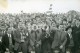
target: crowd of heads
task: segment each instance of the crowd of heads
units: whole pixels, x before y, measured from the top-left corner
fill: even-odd
[[[21,29],[25,29],[23,30],[28,29],[29,31],[32,30],[43,29],[47,29],[45,30],[50,29],[57,29],[64,30],[69,26],[74,27],[72,26],[76,26],[79,27],[80,25],[80,12],[78,12],[76,11],[72,10],[66,13],[51,14],[48,15],[47,13],[23,13],[17,14],[5,13],[7,14],[1,13],[0,16],[0,30],[8,30],[6,29],[14,30],[18,28]]]

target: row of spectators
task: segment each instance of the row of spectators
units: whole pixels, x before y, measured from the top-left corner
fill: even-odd
[[[44,26],[42,25],[46,24],[50,26],[54,25],[59,26],[57,25],[63,24],[65,28],[66,27],[70,25],[73,26],[78,23],[80,23],[80,13],[76,11],[73,10],[66,13],[62,14],[53,14],[47,15],[47,13],[33,13],[29,14],[31,13],[27,13],[13,14],[0,14],[0,26],[3,27],[8,28],[6,27],[14,26],[12,27],[17,28],[19,23],[23,23],[23,25],[25,25],[29,26],[34,24]]]
[[[79,35],[80,35],[80,27],[79,26],[80,26],[80,13],[76,11],[73,10],[63,14],[33,13],[30,14],[30,13],[23,13],[23,12],[19,14],[0,14],[0,35],[4,35],[4,36],[2,36],[2,39],[1,39],[1,36],[0,36],[0,42],[1,42],[1,40],[2,40],[2,46],[3,46],[2,49],[3,49],[3,47],[5,48],[4,46],[5,45],[4,42],[6,43],[5,41],[8,40],[5,38],[8,35],[10,36],[10,33],[13,36],[13,39],[12,40],[15,40],[11,42],[14,42],[15,41],[15,43],[14,43],[14,48],[17,48],[18,49],[18,47],[19,45],[18,44],[20,44],[20,47],[22,48],[22,50],[25,50],[25,52],[24,53],[26,53],[27,52],[26,49],[28,49],[28,52],[31,52],[31,51],[29,51],[29,50],[35,50],[36,51],[36,53],[40,53],[41,52],[41,53],[50,53],[53,52],[55,46],[56,47],[58,44],[60,49],[62,49],[62,51],[64,53],[65,51],[64,48],[66,49],[68,44],[67,43],[70,43],[70,41],[72,42],[74,42],[74,46],[73,46],[73,43],[72,44],[73,47],[72,48],[69,48],[71,50],[71,52],[78,53],[78,52],[76,52],[80,48],[80,39],[79,38],[80,36]],[[27,39],[29,39],[29,43],[30,43],[29,46],[27,45],[28,47],[26,47],[26,45],[25,45],[26,43],[28,44],[27,42],[28,40]],[[73,36],[73,41],[70,40],[72,35]],[[18,51],[17,50],[14,51],[14,53],[18,53]],[[27,36],[30,36],[31,37],[25,38],[27,34]],[[17,44],[18,46],[16,46],[16,43],[19,43]],[[20,35],[23,35],[22,37]],[[5,51],[2,51],[2,52],[5,52]],[[35,47],[36,49],[33,48]],[[41,36],[39,37],[39,35]],[[21,40],[20,38],[22,38]],[[38,41],[37,39],[39,39]],[[40,49],[42,50],[40,51]],[[70,38],[69,35],[70,35]],[[68,37],[65,37],[68,36]],[[26,49],[23,48],[26,48]],[[60,36],[58,37],[58,36]],[[25,39],[23,40],[23,39]],[[41,40],[39,41],[39,40]],[[49,44],[49,43],[51,43]],[[39,45],[41,45],[39,46]],[[66,46],[64,47],[64,46]],[[73,48],[75,48],[73,49]],[[51,49],[53,49],[51,50]],[[48,50],[50,50],[48,51]],[[68,32],[67,32],[68,31]],[[13,34],[12,33],[13,33]],[[67,34],[66,34],[67,33]],[[69,33],[69,34],[68,33]],[[67,34],[68,34],[68,35]],[[25,36],[24,35],[25,35]],[[53,37],[54,36],[54,37]],[[35,37],[36,37],[36,38]],[[54,38],[55,37],[55,38]],[[61,39],[62,38],[62,39]],[[5,41],[4,41],[5,40]],[[25,43],[25,44],[24,44]],[[30,45],[31,44],[31,45]],[[30,47],[29,46],[30,46]],[[29,48],[28,48],[29,47]],[[66,47],[66,48],[65,47]],[[7,50],[7,49],[6,49]],[[39,51],[38,50],[39,50]],[[23,52],[23,51],[22,52]]]

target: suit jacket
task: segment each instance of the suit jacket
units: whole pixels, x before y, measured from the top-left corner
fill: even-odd
[[[18,49],[20,44],[21,44],[21,34],[19,30],[17,30],[13,32],[13,36],[15,44],[14,42],[14,50],[17,50]],[[27,47],[28,40],[28,38],[25,32],[23,35],[25,37],[24,40],[24,45],[25,43]]]
[[[46,33],[47,34],[45,30],[42,30],[42,35],[41,42],[42,40],[41,49],[41,53],[43,53],[50,52],[51,48],[51,39],[53,39],[49,36],[50,37],[46,37]],[[49,34],[48,33],[48,35],[49,35]]]
[[[38,31],[31,31],[29,38],[30,38],[30,47],[33,47],[37,45],[35,44],[39,44],[40,46],[41,42],[41,35],[40,31],[36,30]],[[33,50],[33,48],[29,48],[32,50]],[[36,34],[35,35],[35,33],[36,33]]]
[[[68,34],[67,33],[67,38],[66,47],[67,49],[70,43],[70,38]]]
[[[65,49],[65,45],[67,40],[67,36],[66,38],[67,33],[62,31],[56,31],[55,36],[54,34],[54,39],[52,43],[52,49],[58,48],[62,45],[63,45],[63,49],[61,50]]]
[[[4,34],[6,35],[3,35],[2,40],[2,46],[3,52],[4,50],[5,52],[6,48],[12,49],[11,48],[9,39],[8,34]],[[11,37],[11,42],[13,42],[12,39],[12,34]],[[12,46],[14,44],[12,43],[11,43]]]
[[[17,31],[14,31],[13,36],[15,42],[14,45],[14,50],[17,50],[19,46],[19,45],[21,42],[21,35],[19,30],[15,30]]]
[[[3,37],[2,31],[0,31],[0,52],[2,49],[2,35]]]
[[[78,48],[80,45],[80,27],[78,27],[74,26],[73,28],[72,26],[72,34],[74,43]]]

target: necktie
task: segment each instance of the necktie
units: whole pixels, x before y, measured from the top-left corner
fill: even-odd
[[[23,39],[22,34],[23,33],[19,33],[21,34],[21,41]]]
[[[73,37],[71,36],[73,35],[69,34],[70,39]]]
[[[2,39],[2,38],[0,35],[0,43]]]
[[[9,43],[11,46],[12,42],[11,33],[10,35],[9,33]]]
[[[28,37],[28,32],[26,34]]]
[[[37,40],[37,35],[35,30],[35,40]]]
[[[61,40],[62,42],[61,37],[63,35],[61,30],[60,34],[59,35],[58,33],[59,39],[58,38],[59,43],[58,41],[59,47],[61,44]]]

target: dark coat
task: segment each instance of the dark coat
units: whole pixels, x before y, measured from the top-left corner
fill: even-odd
[[[7,34],[5,34],[4,36],[3,34],[2,41],[2,50],[5,51],[6,51],[6,48],[9,48],[11,50],[12,49],[13,41],[10,42],[12,42],[10,46],[10,43],[9,38]],[[11,36],[11,41],[12,39],[12,34]]]
[[[55,36],[54,34],[54,39],[52,43],[52,49],[54,49],[59,48],[62,44],[63,46],[62,52],[65,52],[65,46],[67,39],[66,34],[67,36],[67,33],[62,31],[56,31]]]
[[[19,30],[15,30],[17,31],[14,31],[13,35],[14,41],[15,42],[14,45],[14,50],[18,51],[16,50],[22,50],[20,45],[21,43],[21,34]],[[23,45],[24,43],[23,47],[26,48],[28,44],[28,37],[25,31],[23,35],[24,37],[24,41]],[[24,50],[28,50],[26,49],[25,49]],[[23,52],[24,52],[25,51],[23,51]]]
[[[38,43],[40,47],[41,43],[41,33],[38,29],[37,31],[31,31],[29,38],[30,38],[30,45],[29,50],[32,51],[30,50],[35,50],[34,46],[35,48]]]
[[[71,38],[70,39],[69,34],[67,34],[67,38],[66,47],[67,48],[73,47],[74,45],[73,37]]]
[[[3,35],[1,31],[0,32],[0,52],[2,49],[2,37]]]
[[[67,38],[66,47],[67,49],[70,43],[70,38],[68,34],[67,33]]]
[[[14,42],[14,50],[18,52],[21,51],[24,53],[27,53],[28,49],[28,36],[26,31],[23,31],[23,32],[18,29],[16,30],[15,30],[13,34],[15,44]],[[21,41],[21,38],[25,39],[23,40],[25,41]],[[21,35],[21,33],[22,33],[22,34]],[[22,38],[22,36],[23,36],[23,37]]]
[[[72,33],[74,44],[73,52],[75,52],[79,49],[80,45],[80,27],[78,27],[74,26],[73,28],[72,26]],[[77,51],[77,53],[78,53],[78,52]]]
[[[41,49],[41,53],[51,53],[51,47],[54,35],[53,31],[52,31],[47,35],[51,34],[50,35],[47,39],[45,36],[46,36],[46,31],[44,29],[42,32],[42,36],[41,40],[42,42]]]
[[[74,26],[73,28],[72,26],[72,32],[74,44],[76,44],[76,46],[80,46],[80,27],[78,27]]]
[[[14,31],[13,35],[15,43],[14,46],[14,50],[17,50],[19,46],[19,45],[21,42],[21,35],[19,30],[15,30],[17,31]]]

